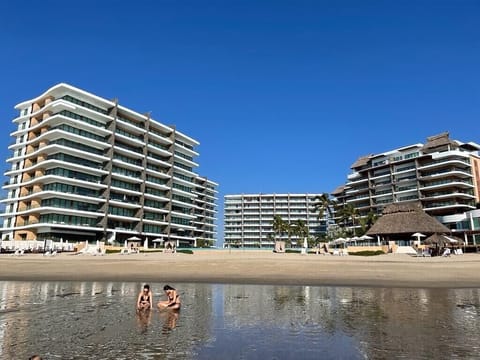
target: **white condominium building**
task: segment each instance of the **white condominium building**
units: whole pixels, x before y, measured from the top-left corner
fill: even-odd
[[[3,188],[8,192],[7,198],[2,201],[5,205],[2,239],[29,240],[59,239],[76,241],[81,240],[101,240],[120,243],[131,237],[160,241],[173,240],[180,246],[194,246],[199,238],[211,242],[215,241],[216,190],[217,184],[195,174],[198,141],[151,118],[149,114],[141,114],[122,106],[115,100],[108,100],[63,83],[51,88],[38,97],[18,104],[19,116],[13,120],[18,129],[11,134],[15,140],[8,148],[14,152],[7,161],[12,167],[5,173],[10,179]]]
[[[351,166],[352,170],[345,185],[339,187],[331,194],[338,200],[341,205],[350,204],[358,210],[359,216],[365,216],[370,212],[380,214],[385,206],[392,203],[415,201],[420,201],[424,210],[430,215],[437,217],[440,221],[450,228],[455,229],[457,223],[463,219],[465,212],[475,209],[476,205],[480,200],[480,159],[479,155],[480,145],[472,142],[466,143],[450,139],[448,132],[427,138],[426,144],[418,143],[378,154],[374,154],[361,157]]]
[[[325,233],[326,229],[326,218],[318,220],[318,215],[315,211],[316,198],[323,194],[251,194],[245,195],[226,195],[224,205],[224,245],[248,247],[274,247],[275,236],[273,229],[273,220],[276,215],[280,216],[286,223],[293,224],[299,220],[305,221],[310,236],[317,236]],[[294,243],[299,241],[294,235],[291,239]],[[287,239],[287,235],[283,234],[281,239]]]
[[[193,222],[195,227],[194,234],[197,241],[196,246],[211,246],[215,245],[217,234],[216,227],[217,199],[217,190],[218,184],[203,177],[195,177],[195,186],[194,193],[196,196],[194,199],[195,210],[194,211],[196,218]]]

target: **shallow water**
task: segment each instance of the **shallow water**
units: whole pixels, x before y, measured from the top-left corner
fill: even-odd
[[[183,302],[180,314],[154,311],[148,316],[138,317],[134,307],[136,297],[143,284],[138,283],[68,282],[0,282],[0,359],[26,359],[35,352],[47,359],[335,359],[472,359],[480,357],[480,289],[421,289],[266,286],[250,285],[172,284],[178,288]],[[152,284],[156,302],[163,297],[162,284]]]

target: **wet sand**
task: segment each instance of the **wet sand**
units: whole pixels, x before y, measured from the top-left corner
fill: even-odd
[[[310,254],[306,255],[294,254],[276,254],[270,251],[238,250],[199,250],[192,254],[181,254],[147,253],[126,255],[110,254],[102,256],[62,254],[52,257],[45,257],[40,254],[31,254],[20,256],[0,254],[0,280],[37,281],[112,281],[173,283],[184,282],[304,285],[343,286],[445,288],[480,288],[480,254],[467,254],[449,257],[419,258],[401,254],[392,254],[369,257],[349,256],[340,257]]]

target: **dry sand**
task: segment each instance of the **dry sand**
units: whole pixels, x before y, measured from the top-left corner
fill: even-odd
[[[348,256],[341,257],[310,254],[306,255],[294,254],[276,254],[269,251],[235,250],[197,250],[193,255],[178,253],[174,254],[154,253],[124,255],[114,254],[102,256],[63,254],[48,258],[38,254],[15,256],[0,254],[0,280],[48,281],[52,280],[73,281],[94,281],[183,282],[315,285],[332,286],[425,287],[435,287],[476,288],[480,287],[480,254],[467,254],[448,257],[418,258],[407,255],[383,255],[370,257]]]

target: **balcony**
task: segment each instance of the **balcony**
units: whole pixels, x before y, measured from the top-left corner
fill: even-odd
[[[456,180],[450,179],[452,180],[443,180],[420,185],[420,189],[423,190],[427,190],[440,189],[453,187],[458,188],[468,189],[469,188],[474,188],[474,187],[471,180],[470,181],[466,181]]]

